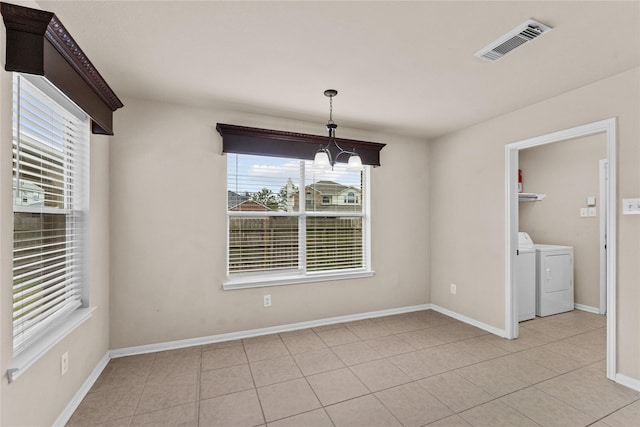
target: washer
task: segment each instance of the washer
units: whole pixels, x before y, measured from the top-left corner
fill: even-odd
[[[536,312],[536,251],[533,243],[529,235],[525,232],[519,232],[518,253],[516,260],[516,276],[515,281],[517,299],[518,317],[518,321],[523,321],[535,318]]]
[[[536,258],[536,315],[541,317],[574,310],[574,290],[573,247],[541,244],[535,244]]]

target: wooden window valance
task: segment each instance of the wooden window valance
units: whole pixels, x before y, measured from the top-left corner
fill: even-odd
[[[98,134],[113,135],[113,127],[112,112],[124,106],[54,13],[0,2],[0,8],[6,29],[6,49],[5,70],[44,76],[61,91],[87,113],[92,119],[92,132]]]
[[[216,129],[223,138],[223,152],[232,153],[294,158],[298,159],[313,160],[316,153],[321,146],[326,146],[328,142],[328,136],[322,136],[264,129],[225,124],[218,123]],[[380,151],[386,144],[346,139],[336,138],[336,142],[342,149],[356,152],[360,157],[364,165],[380,166]],[[347,162],[349,157],[344,155],[337,158],[339,162]],[[334,156],[338,153],[331,152]],[[332,145],[330,150],[336,147]]]

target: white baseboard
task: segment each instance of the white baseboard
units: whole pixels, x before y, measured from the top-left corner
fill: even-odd
[[[438,312],[446,315],[468,324],[479,328],[498,336],[503,338],[507,336],[505,330],[497,328],[458,313],[436,305],[431,303],[431,309]]]
[[[596,314],[600,314],[600,312],[599,308],[598,308],[576,303],[577,304],[574,304],[575,309],[591,313]]]
[[[110,358],[109,352],[107,352],[98,362],[94,370],[85,381],[65,408],[52,425],[55,427],[61,427],[65,426],[93,385],[109,362]]]
[[[618,373],[615,377],[615,381],[620,384],[637,391],[640,391],[640,380],[629,377]]]
[[[431,308],[430,304],[417,305],[377,311],[335,317],[270,327],[215,335],[175,341],[116,349],[110,351],[111,358],[115,358],[140,354],[171,350],[199,345],[204,345],[214,343],[278,333],[323,326],[333,324],[386,316],[407,313],[416,311],[427,310]]]

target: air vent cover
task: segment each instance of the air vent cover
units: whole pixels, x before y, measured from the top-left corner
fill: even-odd
[[[532,19],[530,19],[517,27],[513,30],[478,51],[473,55],[492,62],[496,61],[515,49],[533,40],[552,28]]]

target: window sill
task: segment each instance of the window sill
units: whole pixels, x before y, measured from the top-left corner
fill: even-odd
[[[7,375],[9,383],[13,382],[25,372],[43,356],[50,350],[78,327],[91,317],[96,308],[90,307],[88,308],[81,308],[76,310],[63,321],[43,336],[38,341],[14,358],[12,363],[7,371]]]
[[[361,270],[363,271],[314,274],[304,275],[295,274],[271,276],[262,276],[246,277],[229,279],[223,283],[223,290],[230,290],[276,286],[338,280],[365,278],[374,276],[375,272],[370,270]]]

